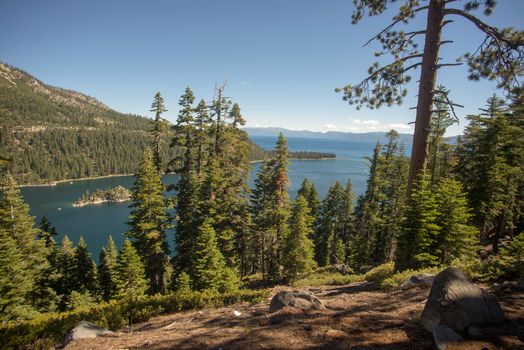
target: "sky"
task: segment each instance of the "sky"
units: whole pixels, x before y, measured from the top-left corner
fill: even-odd
[[[87,0],[81,1],[59,0],[0,0],[0,61],[22,69],[49,84],[78,91],[95,97],[115,110],[152,117],[149,107],[157,90],[164,96],[167,109],[166,118],[175,122],[178,109],[178,100],[186,86],[190,86],[197,98],[212,99],[215,85],[227,82],[225,95],[239,103],[250,127],[276,126],[299,130],[325,131],[332,130],[359,132],[388,130],[394,128],[400,132],[412,133],[413,127],[409,123],[415,120],[416,90],[415,83],[408,86],[408,96],[401,106],[357,110],[342,100],[342,95],[334,92],[335,88],[357,83],[366,76],[367,69],[375,60],[373,53],[379,49],[378,44],[362,45],[389,23],[398,6],[394,5],[379,17],[366,18],[356,25],[351,24],[353,0],[252,0],[205,0],[181,1]],[[449,128],[447,135],[460,134],[467,123],[466,115],[476,113],[490,95],[503,93],[495,89],[495,82],[468,82],[466,67],[451,67],[440,71],[438,81],[450,89],[452,101],[465,106],[458,111],[460,123]],[[442,47],[443,62],[454,62],[455,58],[478,47],[484,37],[472,24],[457,17],[455,22],[445,27],[443,39],[453,39],[454,43]],[[511,26],[522,30],[524,26],[524,0],[500,0],[494,15],[486,18],[481,11],[474,13],[491,25],[502,27]],[[422,29],[425,15],[414,20],[410,28]],[[416,82],[420,73],[417,69],[412,78]]]

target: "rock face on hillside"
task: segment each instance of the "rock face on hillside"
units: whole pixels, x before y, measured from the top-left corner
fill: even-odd
[[[501,323],[504,319],[504,314],[495,296],[485,291],[473,284],[465,274],[460,270],[455,268],[448,268],[440,273],[436,276],[424,309],[421,316],[421,322],[425,329],[431,332],[439,325],[445,325],[458,332],[466,330],[469,326],[476,325],[496,324]]]
[[[271,303],[269,309],[270,312],[274,312],[286,306],[296,307],[304,310],[319,309],[325,309],[324,304],[318,298],[311,294],[306,292],[284,291],[277,294],[272,298]]]
[[[113,333],[106,329],[99,327],[92,323],[86,321],[82,321],[68,333],[64,342],[64,345],[74,340],[89,338],[95,338],[99,336],[104,334],[108,334]]]

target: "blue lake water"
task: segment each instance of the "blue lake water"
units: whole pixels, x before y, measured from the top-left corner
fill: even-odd
[[[128,207],[129,202],[117,203],[106,203],[75,208],[71,205],[86,191],[93,192],[97,189],[103,189],[120,185],[130,188],[134,180],[133,176],[124,176],[60,183],[55,186],[25,187],[20,190],[25,200],[30,206],[30,212],[38,222],[43,215],[47,215],[59,233],[56,241],[60,241],[66,233],[75,244],[82,234],[96,260],[100,250],[106,243],[110,234],[119,247],[124,240],[122,234],[127,228],[126,222],[130,211]],[[337,156],[336,160],[318,160],[290,161],[289,176],[291,182],[290,195],[294,197],[304,178],[308,177],[316,186],[321,198],[325,196],[330,185],[339,180],[345,184],[351,178],[355,193],[360,194],[365,190],[368,171],[368,166],[364,156],[371,156],[374,143],[355,142],[340,140],[332,140],[301,138],[288,138],[288,146],[291,151],[307,151],[334,152]],[[251,137],[254,142],[267,149],[273,149],[277,137]],[[250,183],[252,188],[260,164],[256,163],[252,165]],[[173,183],[177,178],[172,175],[168,175],[164,177],[164,183]],[[171,245],[173,241],[173,232],[169,232],[168,238]]]

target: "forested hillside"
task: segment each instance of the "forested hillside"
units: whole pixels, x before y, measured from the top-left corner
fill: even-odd
[[[138,115],[124,114],[115,111],[93,98],[77,92],[49,86],[30,75],[6,64],[0,63],[0,154],[15,160],[12,171],[19,184],[52,182],[53,181],[114,174],[133,173],[137,170],[140,155],[145,147],[151,144],[152,137],[149,131],[152,127],[150,119]],[[163,159],[172,159],[176,154],[176,148],[169,147],[173,135],[169,133],[164,136],[161,145],[161,151],[164,155]],[[267,151],[252,143],[249,160],[260,160],[267,157]]]

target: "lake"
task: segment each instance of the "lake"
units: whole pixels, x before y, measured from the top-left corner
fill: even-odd
[[[93,192],[97,189],[103,189],[119,185],[130,188],[134,180],[133,176],[122,176],[60,183],[55,186],[25,187],[21,189],[24,199],[30,206],[30,214],[35,216],[38,223],[43,215],[47,215],[59,233],[56,241],[60,242],[65,234],[76,244],[82,234],[94,258],[98,259],[99,250],[106,244],[108,236],[112,236],[118,246],[122,245],[123,239],[122,233],[128,229],[126,224],[130,210],[128,206],[131,202],[115,203],[106,203],[75,208],[71,205],[87,190]],[[337,159],[331,160],[296,160],[290,162],[289,171],[289,177],[291,182],[290,194],[293,199],[305,176],[315,184],[321,199],[325,196],[330,185],[338,181],[347,183],[348,179],[352,180],[355,193],[360,194],[364,192],[368,173],[368,165],[363,157],[372,155],[374,143],[304,138],[288,138],[288,146],[291,151],[308,151],[331,152],[337,154]],[[273,149],[277,137],[251,137],[254,142],[267,149]],[[253,163],[250,182],[252,188],[260,163]],[[166,175],[163,180],[167,184],[175,182],[177,178],[173,175]],[[173,232],[169,232],[168,237],[170,245],[173,241]]]

